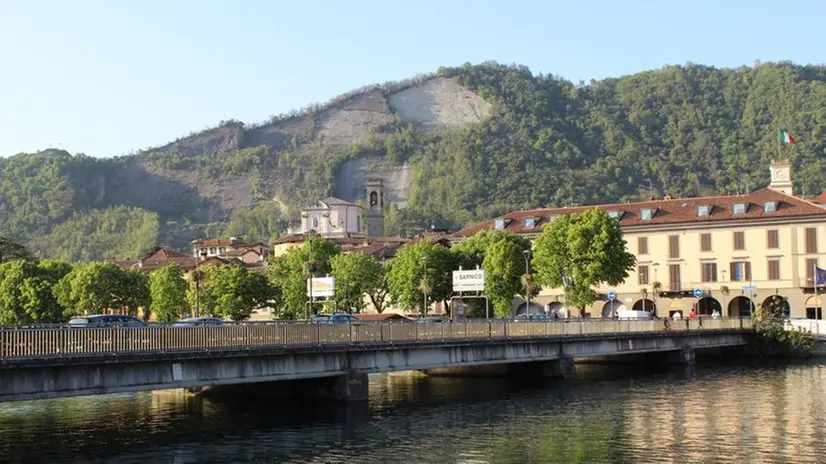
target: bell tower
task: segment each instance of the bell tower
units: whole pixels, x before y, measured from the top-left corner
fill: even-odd
[[[366,233],[368,237],[378,237],[384,235],[384,214],[383,181],[379,178],[370,178],[366,180],[367,209],[366,218]]]
[[[770,188],[777,190],[787,195],[793,195],[793,185],[790,160],[772,160],[770,168],[771,178]]]

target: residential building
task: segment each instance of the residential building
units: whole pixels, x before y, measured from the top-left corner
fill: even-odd
[[[818,203],[793,196],[791,168],[787,161],[774,161],[771,166],[771,185],[748,194],[692,198],[665,198],[643,202],[562,208],[548,208],[513,212],[494,219],[470,226],[452,236],[452,241],[459,241],[481,230],[492,229],[506,230],[533,239],[541,233],[543,227],[561,215],[583,212],[591,208],[599,208],[618,221],[624,233],[627,250],[636,256],[637,264],[623,284],[598,288],[599,300],[585,310],[593,317],[609,317],[620,309],[655,310],[661,317],[679,312],[686,317],[693,307],[701,314],[710,314],[716,309],[729,316],[746,316],[758,305],[763,305],[780,296],[787,298],[789,314],[793,317],[813,317],[819,314],[819,300],[814,296],[813,266],[826,267],[826,209]],[[565,309],[565,294],[562,288],[544,288],[532,302],[530,309],[518,298],[514,303],[516,312],[540,312],[545,309],[574,317],[579,311]],[[615,300],[608,300],[608,292],[616,292]]]
[[[208,239],[196,240],[191,243],[192,255],[198,257],[202,260],[212,257],[227,258],[237,258],[245,255],[250,251],[254,251],[257,255],[258,259],[250,255],[245,260],[263,260],[270,250],[265,244],[259,242],[250,244],[243,241],[235,237],[231,237],[227,239]]]

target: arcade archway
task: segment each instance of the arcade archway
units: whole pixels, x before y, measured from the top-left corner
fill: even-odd
[[[532,301],[530,307],[528,314],[544,314],[544,306],[537,304]],[[527,302],[520,304],[517,310],[517,315],[522,314],[526,314]]]
[[[806,319],[822,319],[823,307],[823,303],[826,298],[819,296],[812,296],[807,299],[805,304],[806,314]]]
[[[652,300],[647,298],[643,298],[636,301],[632,308],[635,311],[645,311],[654,314],[656,311],[656,304]]]
[[[765,311],[771,308],[771,305],[775,304],[779,305],[782,309],[784,316],[788,318],[791,314],[791,310],[790,305],[787,299],[782,297],[778,295],[771,295],[765,299],[761,305],[761,309]]]
[[[728,317],[749,317],[752,313],[755,307],[752,301],[748,297],[742,296],[737,296],[730,301],[728,305]]]
[[[601,313],[601,318],[612,318],[619,311],[626,310],[625,306],[621,303],[615,300],[608,300],[603,306]]]
[[[721,314],[723,313],[721,304],[716,298],[707,296],[698,300],[696,309],[699,316],[705,315],[710,316],[716,310]]]

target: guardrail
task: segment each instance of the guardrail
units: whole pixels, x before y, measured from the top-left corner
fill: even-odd
[[[550,337],[669,331],[749,329],[752,325],[749,319],[700,319],[696,320],[670,321],[668,328],[662,320],[570,320],[542,322],[479,321],[438,323],[348,324],[231,325],[218,327],[177,327],[165,326],[134,328],[25,328],[0,330],[0,358],[39,358],[119,353],[159,352],[273,346],[364,344],[485,339],[515,339],[529,337]]]

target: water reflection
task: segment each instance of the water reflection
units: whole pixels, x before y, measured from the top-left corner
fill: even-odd
[[[820,419],[826,411],[823,388],[826,366],[819,364],[738,367],[734,365],[672,370],[639,371],[629,365],[579,366],[577,378],[570,381],[518,383],[506,378],[426,377],[414,374],[371,376],[370,401],[343,406],[326,403],[297,404],[265,398],[208,399],[177,391],[40,401],[0,405],[0,462],[164,462],[173,463],[218,462],[544,462],[619,461],[652,462],[723,461],[755,462],[760,461],[816,462],[826,448]]]

